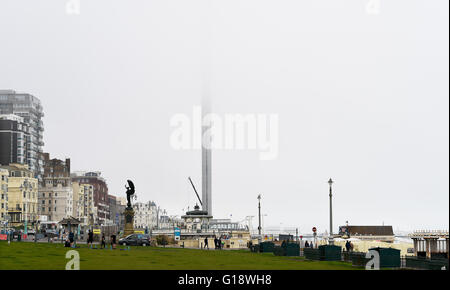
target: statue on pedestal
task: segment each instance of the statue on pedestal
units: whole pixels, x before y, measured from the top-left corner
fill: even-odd
[[[134,211],[131,204],[131,198],[132,196],[137,197],[133,194],[135,194],[135,188],[133,183],[131,180],[127,180],[128,185],[129,186],[125,185],[127,198],[127,206],[124,213],[125,221],[124,236],[127,236],[134,233]]]
[[[127,197],[127,207],[130,208],[131,208],[131,196],[133,196],[135,192],[135,188],[133,182],[131,180],[127,180],[127,182],[129,186],[125,185],[125,188],[128,190],[126,191]]]

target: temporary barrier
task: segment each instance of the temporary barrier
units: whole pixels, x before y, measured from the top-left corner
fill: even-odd
[[[299,244],[295,243],[286,243],[284,248],[285,250],[285,255],[288,256],[300,256],[300,248]]]
[[[441,270],[444,266],[448,271],[449,267],[449,260],[447,259],[430,259],[422,257],[408,256],[406,256],[405,259],[406,263],[405,264],[406,268],[420,269],[429,270]]]
[[[378,248],[373,248],[369,249],[369,251],[374,250],[378,252],[379,253],[380,261],[380,268],[400,268],[401,264],[400,253],[401,251],[397,249],[391,248],[386,248],[376,247]]]
[[[274,243],[272,242],[262,242],[260,245],[260,249],[259,247],[260,252],[273,252],[274,247]]]
[[[366,253],[358,252],[353,252],[349,254],[349,255],[352,262],[352,266],[362,267],[366,267],[365,266],[370,259],[371,258],[366,258]]]
[[[273,250],[274,255],[279,256],[285,256],[286,254],[286,249],[282,247],[278,246],[275,246]]]
[[[321,260],[330,261],[341,261],[342,257],[341,252],[342,254],[342,247],[333,245],[320,245],[319,248],[321,259]]]
[[[319,249],[308,248],[304,248],[304,250],[303,250],[305,258],[309,260],[320,260],[320,253]]]

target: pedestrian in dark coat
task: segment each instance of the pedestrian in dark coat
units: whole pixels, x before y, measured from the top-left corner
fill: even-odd
[[[74,241],[74,233],[71,231],[68,236],[71,246],[72,245]]]
[[[106,248],[106,242],[104,234],[102,236],[101,244],[101,248]]]
[[[350,250],[350,242],[348,241],[346,241],[345,247],[348,253]]]
[[[93,234],[92,230],[89,230],[88,237],[88,241],[86,242],[92,246],[93,240]]]

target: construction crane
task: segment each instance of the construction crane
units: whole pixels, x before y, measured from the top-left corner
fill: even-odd
[[[201,200],[195,187],[191,178],[192,177],[188,177],[188,179],[190,182],[197,197],[199,201],[201,206],[203,205]]]

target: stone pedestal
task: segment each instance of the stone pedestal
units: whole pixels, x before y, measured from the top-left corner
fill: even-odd
[[[134,233],[134,212],[133,208],[127,207],[124,212],[125,223],[124,230],[124,236],[126,236]]]

